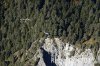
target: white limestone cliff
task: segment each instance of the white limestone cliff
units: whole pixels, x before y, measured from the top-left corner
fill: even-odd
[[[94,66],[94,64],[98,62],[99,64],[100,62],[100,50],[98,51],[98,55],[97,59],[99,60],[95,60],[94,54],[93,53],[91,49],[85,49],[85,51],[81,52],[82,51],[74,46],[74,45],[67,43],[62,42],[59,38],[56,38],[52,39],[49,38],[45,39],[45,42],[41,48],[42,48],[42,51],[38,54],[40,54],[40,61],[38,62],[38,66],[44,66],[44,65],[41,64],[45,64],[45,66],[90,66]],[[44,51],[49,55],[45,57],[43,51]],[[51,58],[51,59],[47,57],[50,56]],[[49,63],[49,65],[47,64],[45,63]]]

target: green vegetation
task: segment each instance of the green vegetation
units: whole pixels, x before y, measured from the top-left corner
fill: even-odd
[[[10,61],[5,61],[10,57],[12,57],[15,52],[23,48],[25,50],[29,49],[32,43],[33,42],[38,39],[45,36],[44,32],[46,32],[50,33],[50,37],[63,37],[72,44],[82,44],[77,46],[79,46],[84,49],[87,45],[91,48],[95,48],[96,51],[98,46],[100,47],[100,0],[80,0],[76,3],[75,1],[77,0],[15,0],[1,0],[0,3],[1,7],[0,5],[0,66],[14,66],[15,63],[13,63]],[[31,20],[27,20],[25,21],[20,19],[24,19],[28,18]],[[90,38],[94,38],[94,40],[90,40],[92,39]],[[94,45],[95,43],[95,47],[94,46],[93,43]],[[37,49],[37,47],[34,48]],[[14,59],[13,57],[12,61]],[[90,41],[94,41],[92,42]]]

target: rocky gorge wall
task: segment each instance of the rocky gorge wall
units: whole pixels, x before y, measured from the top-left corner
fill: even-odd
[[[59,38],[55,38],[53,39],[47,38],[46,40],[45,38],[45,42],[44,45],[40,48],[42,48],[40,54],[40,61],[39,61],[37,66],[45,66],[41,64],[43,64],[43,60],[45,65],[46,66],[93,66],[97,63],[100,63],[100,47],[98,53],[97,58],[94,57],[94,54],[92,50],[90,49],[85,49],[85,51],[83,51],[80,49],[79,49],[73,45],[68,43],[63,43]],[[47,56],[46,54],[47,52]],[[46,63],[45,61],[46,59]]]
[[[85,49],[83,52],[83,50],[78,48],[73,45],[68,43],[64,43],[61,39],[57,38],[52,39],[50,38],[46,38],[44,41],[44,42],[40,48],[41,49],[38,49],[36,54],[30,58],[30,60],[26,63],[23,65],[28,66],[26,65],[35,66],[99,66],[100,64],[99,65],[100,61],[100,47],[99,49],[97,53],[97,54],[96,58],[95,58],[93,50],[89,49]],[[29,49],[28,51],[27,56],[29,55],[29,51],[28,53]],[[33,63],[33,60],[35,60],[35,63]],[[31,47],[30,50],[32,47],[31,45]],[[40,42],[41,44],[41,41]]]

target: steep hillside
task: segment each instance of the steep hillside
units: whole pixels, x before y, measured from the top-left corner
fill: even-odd
[[[36,41],[36,44],[34,44],[33,49],[34,53],[33,53],[34,55],[39,48],[40,46],[39,40],[42,38],[47,38],[45,37],[53,38],[57,37],[64,41],[65,42],[70,42],[68,43],[76,46],[74,47],[82,48],[80,49],[84,50],[88,48],[92,49],[95,53],[95,57],[100,47],[100,0],[0,0],[0,66],[17,66],[14,64],[19,64],[15,62],[18,61],[18,58],[13,55],[17,53],[20,55],[20,58],[24,52],[25,51],[29,49],[32,45],[32,43]],[[24,60],[21,66],[23,66],[24,63],[28,61],[26,60]],[[19,52],[20,49],[23,52]]]

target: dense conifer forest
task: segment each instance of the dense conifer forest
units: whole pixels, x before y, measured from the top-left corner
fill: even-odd
[[[14,53],[23,48],[24,48],[24,50],[28,49],[34,41],[39,39],[43,37],[46,37],[45,32],[48,33],[50,38],[57,37],[63,38],[65,42],[66,41],[67,41],[74,45],[78,46],[77,47],[85,49],[86,48],[90,48],[96,51],[97,51],[100,46],[100,0],[0,0],[0,66],[18,66],[16,62],[16,60],[17,58],[13,56]],[[35,47],[34,51],[35,50],[37,49],[38,43],[33,47]],[[23,66],[22,64],[21,66]]]

